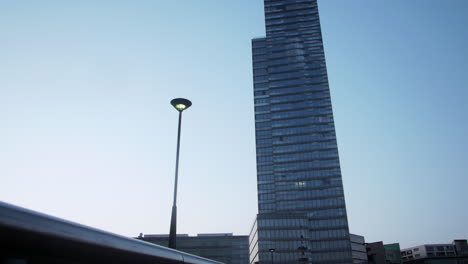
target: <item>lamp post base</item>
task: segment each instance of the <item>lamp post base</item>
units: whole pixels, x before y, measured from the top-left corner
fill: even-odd
[[[176,223],[177,209],[176,205],[173,205],[172,210],[171,219],[170,230],[168,246],[169,248],[176,249]]]

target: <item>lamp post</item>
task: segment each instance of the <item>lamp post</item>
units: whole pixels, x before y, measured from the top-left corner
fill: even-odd
[[[177,144],[176,160],[175,175],[174,194],[172,210],[171,219],[168,248],[176,249],[176,220],[177,212],[176,201],[177,195],[178,173],[179,158],[180,140],[181,128],[182,112],[187,109],[192,105],[191,101],[183,98],[178,98],[171,100],[171,104],[179,113],[178,129]]]
[[[269,250],[271,257],[271,264],[274,264],[273,253],[274,255],[275,249],[274,248],[270,248]]]

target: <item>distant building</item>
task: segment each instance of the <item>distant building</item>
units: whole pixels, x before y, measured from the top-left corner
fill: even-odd
[[[368,259],[368,263],[371,264],[386,264],[385,249],[382,241],[379,242],[367,243],[366,242],[366,247]]]
[[[384,244],[385,254],[386,259],[386,263],[391,264],[398,264],[402,263],[400,251],[400,247],[399,243],[394,243],[392,244]]]
[[[454,246],[450,244],[424,244],[426,245],[421,245],[409,248],[401,249],[402,260],[406,261],[414,259],[432,257],[446,257],[451,256],[451,257],[456,255]]]
[[[457,256],[468,256],[468,244],[466,239],[464,240],[454,240],[452,244],[455,246],[455,249]]]
[[[199,234],[196,236],[189,236],[186,234],[177,234],[177,250],[228,264],[249,264],[249,245],[248,236],[235,236],[231,233],[216,233],[214,234]],[[140,235],[138,239],[167,247],[169,236],[165,234],[163,235]]]
[[[368,261],[364,237],[359,235],[354,234],[350,234],[350,238],[351,244],[353,263],[356,264],[368,264]]]
[[[380,242],[366,243],[367,254],[368,258],[368,264],[400,264],[401,262],[400,247],[398,243],[388,244],[384,244],[381,240]]]
[[[468,247],[467,240],[454,240],[452,244],[426,244],[408,248],[402,249],[401,252],[403,263],[408,264],[468,264]]]

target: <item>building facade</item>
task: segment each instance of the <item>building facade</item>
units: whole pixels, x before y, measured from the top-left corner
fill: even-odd
[[[368,264],[400,264],[402,261],[399,243],[385,244],[384,245],[382,241],[378,241],[380,242],[366,243],[366,248],[368,256]]]
[[[366,243],[366,248],[368,256],[368,263],[371,264],[386,264],[386,255],[384,246],[382,240],[378,242]]]
[[[199,234],[196,236],[189,236],[185,234],[177,234],[177,250],[199,256],[209,259],[218,261],[227,264],[249,264],[248,236],[235,236],[230,233],[218,233],[216,234]],[[167,234],[161,235],[140,235],[138,239],[142,240],[167,247],[169,238]]]
[[[350,234],[350,238],[351,244],[353,263],[356,264],[368,264],[367,252],[365,242],[364,236],[362,236],[354,234]]]
[[[404,249],[401,250],[401,256],[404,264],[468,264],[468,244],[466,239],[462,240],[454,240],[452,244],[426,244]]]
[[[398,264],[402,263],[401,255],[400,251],[400,247],[399,243],[393,243],[391,244],[386,244],[384,245],[386,261],[387,264]]]
[[[258,214],[250,236],[250,263],[299,263],[352,263],[351,247],[332,109],[318,9],[316,0],[264,0],[266,36],[252,40],[254,87],[256,139],[258,192]]]
[[[421,258],[434,257],[446,257],[450,256],[451,257],[456,255],[455,248],[452,244],[427,244],[425,245],[421,245],[410,248],[406,248],[401,250],[402,259],[405,261]]]

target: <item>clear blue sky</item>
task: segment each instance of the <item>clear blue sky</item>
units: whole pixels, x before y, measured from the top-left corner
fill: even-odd
[[[178,232],[192,234],[214,232],[248,233],[257,211],[252,81],[250,39],[264,35],[263,4],[261,0],[145,1],[0,1],[0,200],[124,235],[135,236],[141,233],[168,233],[172,198],[177,124],[177,112],[168,104],[173,97],[188,97],[194,106],[184,113],[178,201]],[[368,241],[400,242],[402,247],[425,243],[447,243],[456,238],[468,238],[468,212],[466,191],[468,186],[468,29],[468,0],[403,0],[319,0],[319,4],[351,233],[363,234]]]

